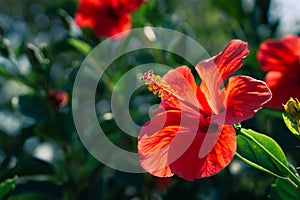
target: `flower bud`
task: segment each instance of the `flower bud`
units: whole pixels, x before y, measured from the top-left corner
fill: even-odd
[[[69,97],[68,99],[68,94],[65,92],[61,90],[57,90],[51,89],[48,91],[47,98],[48,102],[56,109],[58,109],[66,105],[68,101]]]
[[[297,121],[298,124],[300,120],[300,103],[298,99],[297,98],[293,99],[292,96],[285,105],[283,105],[286,112],[289,114],[291,118]]]

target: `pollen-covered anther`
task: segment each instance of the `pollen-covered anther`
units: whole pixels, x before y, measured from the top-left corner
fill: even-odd
[[[155,96],[157,93],[158,97],[168,99],[166,100],[171,101],[175,99],[177,95],[177,92],[173,90],[169,84],[161,77],[158,75],[154,75],[152,70],[147,71],[149,72],[145,72],[143,77],[141,77],[141,80],[145,81],[145,83],[147,86],[148,90],[152,92]]]

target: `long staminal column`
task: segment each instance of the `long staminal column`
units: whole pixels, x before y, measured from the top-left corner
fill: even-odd
[[[181,103],[191,108],[195,111],[199,113],[204,113],[199,107],[189,102],[183,98],[178,94],[178,92],[171,88],[170,84],[167,83],[163,78],[158,75],[153,74],[153,70],[148,70],[150,71],[145,72],[143,77],[140,78],[142,79],[140,80],[145,81],[146,86],[147,86],[149,91],[151,91],[155,96],[157,93],[158,97],[163,98],[171,102],[175,102],[174,103],[178,100]]]
[[[149,91],[151,91],[155,96],[157,93],[158,97],[167,99],[169,101],[174,101],[175,99],[179,99],[178,93],[172,89],[170,85],[162,78],[158,75],[154,75],[152,70],[147,71],[149,72],[145,72],[144,76],[142,77],[141,78],[142,81],[145,81],[145,83],[147,86]]]

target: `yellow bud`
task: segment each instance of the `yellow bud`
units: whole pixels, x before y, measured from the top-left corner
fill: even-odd
[[[300,103],[298,99],[297,98],[293,99],[292,96],[285,105],[283,105],[285,110],[290,116],[290,117],[298,122],[299,122],[300,118]]]

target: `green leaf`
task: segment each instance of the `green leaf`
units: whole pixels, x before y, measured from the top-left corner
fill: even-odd
[[[256,132],[251,130],[243,129],[242,127],[240,134],[237,135],[237,150],[236,155],[243,160],[248,164],[258,169],[266,172],[280,178],[287,178],[292,173],[289,169],[288,163],[284,154],[284,153],[278,144],[271,138],[265,135]]]
[[[80,52],[84,54],[85,55],[87,55],[91,50],[91,49],[90,45],[86,43],[83,41],[73,38],[69,38],[68,41],[69,44],[75,48]]]
[[[300,139],[300,132],[299,132],[297,124],[295,120],[291,119],[291,118],[287,113],[283,112],[282,115],[284,121],[288,129],[296,136]]]
[[[11,179],[7,179],[6,181],[1,183],[0,186],[0,200],[1,200],[14,188],[16,184],[17,176],[15,176],[15,177]]]
[[[34,177],[26,176],[28,177],[23,177],[19,178],[21,179],[17,189],[9,198],[9,200],[54,200],[63,199],[62,196],[62,189],[65,188],[61,186],[60,182],[58,182],[50,176],[44,176],[39,181],[38,178]]]
[[[291,199],[295,200],[299,200],[300,198],[300,191],[298,188],[294,187],[292,183],[287,180],[281,179],[278,178],[274,184],[272,184],[270,193],[269,198],[272,200],[291,200]]]
[[[11,197],[10,198],[9,200],[30,200],[37,199],[50,200],[54,198],[49,197],[48,196],[44,194],[34,193],[20,193],[22,194],[18,194]]]
[[[50,62],[48,58],[46,58],[44,54],[40,48],[31,43],[28,43],[27,46],[28,53],[28,57],[31,63],[34,70],[38,72],[43,72],[43,71],[48,69],[49,67]]]

